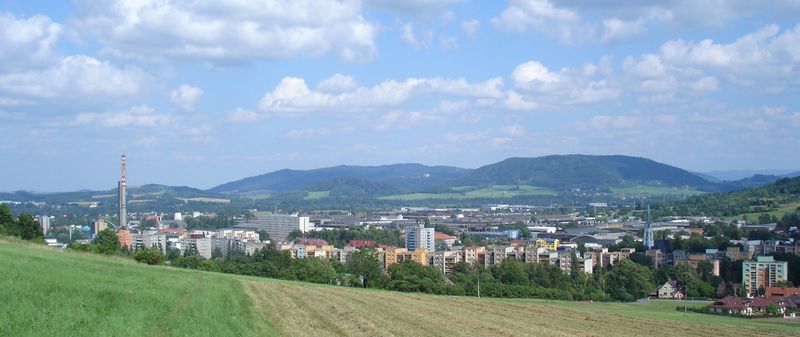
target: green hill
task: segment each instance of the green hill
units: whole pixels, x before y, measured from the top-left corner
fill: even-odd
[[[391,185],[396,188],[407,189],[419,189],[440,185],[447,181],[460,177],[470,170],[453,167],[443,166],[429,166],[418,164],[393,164],[395,165],[371,166],[357,166],[345,165],[309,170],[293,170],[285,169],[257,176],[250,177],[213,187],[208,191],[218,193],[231,193],[248,194],[269,193],[280,191],[300,190],[306,188],[310,185],[334,180],[340,178],[350,178],[371,181]]]
[[[265,279],[136,264],[131,260],[52,250],[43,247],[0,238],[0,318],[0,336],[381,336],[485,336],[489,335],[518,336],[542,335],[547,336],[718,336],[722,335],[781,336],[800,333],[800,325],[786,320],[752,320],[675,311],[680,302],[598,303],[511,299],[479,299],[450,296],[441,296],[358,289]]]
[[[713,188],[714,184],[685,170],[643,158],[616,155],[610,156],[575,155],[555,155],[535,158],[510,158],[494,164],[484,166],[451,183],[452,186],[475,185],[505,185],[522,184],[563,190],[573,188],[620,187],[638,185],[665,186],[681,187],[686,186],[702,189]]]
[[[800,205],[800,177],[793,178],[782,178],[768,185],[736,191],[695,196],[682,201],[670,202],[665,202],[656,206],[659,215],[699,216],[700,215],[722,217],[735,217],[739,218],[743,215],[748,215],[750,220],[755,220],[759,215],[767,213],[779,219],[786,213],[794,213]]]

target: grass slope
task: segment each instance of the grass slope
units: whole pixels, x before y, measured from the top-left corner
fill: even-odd
[[[228,275],[141,265],[122,259],[56,251],[0,239],[0,318],[0,336],[47,336],[70,335],[115,336],[429,336],[532,336],[718,336],[722,335],[781,336],[800,333],[800,325],[782,319],[776,322],[740,319],[691,313],[685,314],[673,310],[678,303],[667,302],[633,303],[593,303],[516,299],[481,299],[401,293],[378,290],[366,290]]]
[[[0,240],[0,318],[0,336],[221,336],[260,336],[274,332],[253,308],[251,301],[244,293],[242,284],[238,278],[223,274],[203,273],[165,267],[152,267],[134,263],[130,260],[118,258],[106,258],[83,254],[53,251],[45,248],[5,242]]]

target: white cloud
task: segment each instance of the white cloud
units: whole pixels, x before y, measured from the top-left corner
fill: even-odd
[[[330,77],[320,82],[317,87],[317,90],[324,92],[336,93],[340,93],[353,90],[358,87],[358,83],[353,77],[344,75],[339,73],[336,73]]]
[[[472,39],[475,39],[480,29],[481,24],[479,20],[475,19],[470,19],[472,20],[466,20],[462,21],[461,26],[462,29],[467,36]]]
[[[512,90],[508,92],[508,93],[506,98],[504,102],[505,107],[509,109],[516,110],[529,110],[538,109],[541,105],[537,103],[532,101],[527,100],[518,93]]]
[[[154,109],[146,105],[132,107],[126,111],[103,113],[81,113],[76,116],[75,123],[79,125],[92,124],[98,124],[107,127],[160,127],[167,126],[170,122],[170,116],[156,113]]]
[[[0,69],[10,69],[25,68],[49,63],[56,58],[55,46],[61,31],[61,24],[52,22],[48,16],[37,15],[27,18],[19,18],[9,13],[0,13],[0,50]]]
[[[185,84],[172,91],[170,97],[171,102],[179,107],[183,110],[188,112],[192,112],[196,110],[197,100],[202,96],[204,92],[202,89]]]
[[[402,30],[401,39],[405,42],[417,49],[426,48],[430,46],[433,40],[434,36],[432,31],[428,30],[418,34],[414,32],[414,23],[407,23],[402,26]]]
[[[538,61],[528,61],[517,66],[512,73],[511,77],[519,91],[510,91],[506,98],[505,104],[509,109],[524,110],[536,109],[546,106],[560,107],[578,104],[587,104],[616,98],[622,93],[618,85],[607,78],[613,78],[613,68],[608,63],[608,59],[604,59],[598,64],[587,64],[579,68],[563,68],[557,72],[552,71]]]
[[[753,86],[757,83],[764,91],[772,93],[781,91],[788,86],[797,84],[800,77],[800,25],[782,32],[777,25],[769,25],[754,32],[743,36],[730,43],[720,43],[707,39],[698,42],[679,40],[668,41],[661,45],[657,53],[645,54],[636,59],[630,57],[625,60],[623,68],[627,76],[638,82],[639,89],[644,91],[668,93],[673,96],[676,92],[684,89],[699,92],[719,90],[721,78],[737,85]]]
[[[44,69],[38,69],[0,74],[0,91],[20,96],[47,98],[84,99],[80,96],[93,96],[87,99],[128,96],[136,95],[145,89],[151,77],[138,68],[119,68],[105,61],[101,61],[92,57],[79,55],[64,58],[54,65]]]
[[[528,88],[540,85],[546,85],[550,83],[555,83],[559,81],[559,76],[556,74],[549,71],[549,69],[537,61],[529,61],[517,66],[512,73],[512,79],[518,87]]]
[[[379,9],[391,11],[399,15],[417,18],[432,18],[440,12],[446,13],[450,12],[444,10],[447,6],[461,2],[465,0],[404,0],[400,1],[394,0],[365,0],[364,2],[366,6]]]
[[[506,31],[518,32],[522,33],[533,30],[555,38],[566,44],[574,44],[593,40],[595,33],[595,27],[581,20],[576,12],[563,8],[556,7],[550,0],[510,0],[509,5],[499,16],[492,19],[492,23],[499,29]]]
[[[326,136],[330,134],[330,130],[326,128],[305,128],[307,129],[292,130],[288,131],[285,135],[285,137],[294,139],[309,138]]]
[[[632,39],[644,35],[645,31],[645,27],[646,20],[641,19],[626,21],[615,18],[609,19],[603,20],[603,30],[600,42],[605,44],[618,42]]]
[[[348,91],[333,93],[311,90],[303,79],[294,77],[285,77],[271,92],[267,92],[261,100],[259,106],[259,111],[266,113],[277,113],[281,114],[323,110],[346,111],[361,110],[379,107],[391,107],[400,105],[419,95],[431,94],[449,96],[472,97],[503,97],[502,87],[504,82],[499,78],[494,78],[480,83],[471,83],[463,79],[423,78],[409,78],[401,81],[393,80],[386,80],[372,87],[361,86]]]
[[[149,60],[167,59],[198,60],[221,64],[259,59],[285,58],[299,55],[318,56],[331,52],[337,53],[344,60],[369,60],[378,52],[375,44],[376,26],[362,17],[360,1],[350,0],[232,1],[146,0],[80,0],[73,26],[83,36],[98,40],[103,47],[103,52],[117,56]]]
[[[228,121],[236,123],[242,123],[255,121],[262,117],[261,115],[254,111],[238,107],[235,110],[228,113]]]

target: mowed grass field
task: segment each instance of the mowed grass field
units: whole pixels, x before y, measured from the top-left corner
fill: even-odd
[[[670,196],[691,196],[705,194],[705,192],[684,188],[637,185],[637,186],[622,188],[611,188],[612,193],[617,196],[621,196],[624,195],[629,197],[640,196],[649,196],[653,197]]]
[[[596,303],[514,299],[482,299],[415,294],[348,288],[140,265],[125,259],[58,251],[0,239],[0,336],[436,336],[777,336],[800,335],[800,325],[788,320],[768,321],[750,320],[675,311],[676,303]]]
[[[518,196],[545,195],[557,195],[555,191],[546,188],[527,185],[495,185],[485,188],[477,188],[469,186],[451,188],[457,192],[443,193],[417,193],[397,195],[385,196],[377,199],[408,201],[430,199],[464,199],[487,198],[508,198]]]

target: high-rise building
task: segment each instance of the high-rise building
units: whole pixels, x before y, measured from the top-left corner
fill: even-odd
[[[755,261],[743,261],[742,270],[742,287],[746,294],[751,297],[760,289],[765,289],[772,286],[777,282],[782,281],[786,281],[788,276],[788,262],[784,261],[775,261],[773,257],[769,256],[758,256]]]
[[[645,225],[644,234],[644,238],[643,243],[646,249],[651,249],[655,246],[654,241],[654,236],[651,218],[649,205],[648,204],[647,213],[647,221]]]
[[[431,253],[435,251],[435,228],[427,228],[422,224],[415,224],[407,227],[406,234],[406,248],[409,252],[413,252],[419,249],[425,249],[426,251]]]
[[[43,234],[46,237],[48,233],[50,226],[50,220],[49,216],[45,215],[41,215],[43,216],[40,216],[40,223],[42,228]]]
[[[119,212],[118,216],[119,216],[118,224],[120,229],[127,229],[127,223],[126,200],[126,156],[123,154],[121,158],[121,179],[118,183],[118,190]]]
[[[95,221],[93,225],[94,235],[96,235],[100,233],[102,231],[108,228],[105,220],[103,219],[99,219]]]
[[[291,232],[297,230],[303,233],[313,230],[313,226],[310,222],[310,218],[291,214],[271,214],[264,216],[259,216],[254,219],[244,220],[238,221],[235,227],[251,229],[257,231],[266,231],[272,239],[286,239]]]

